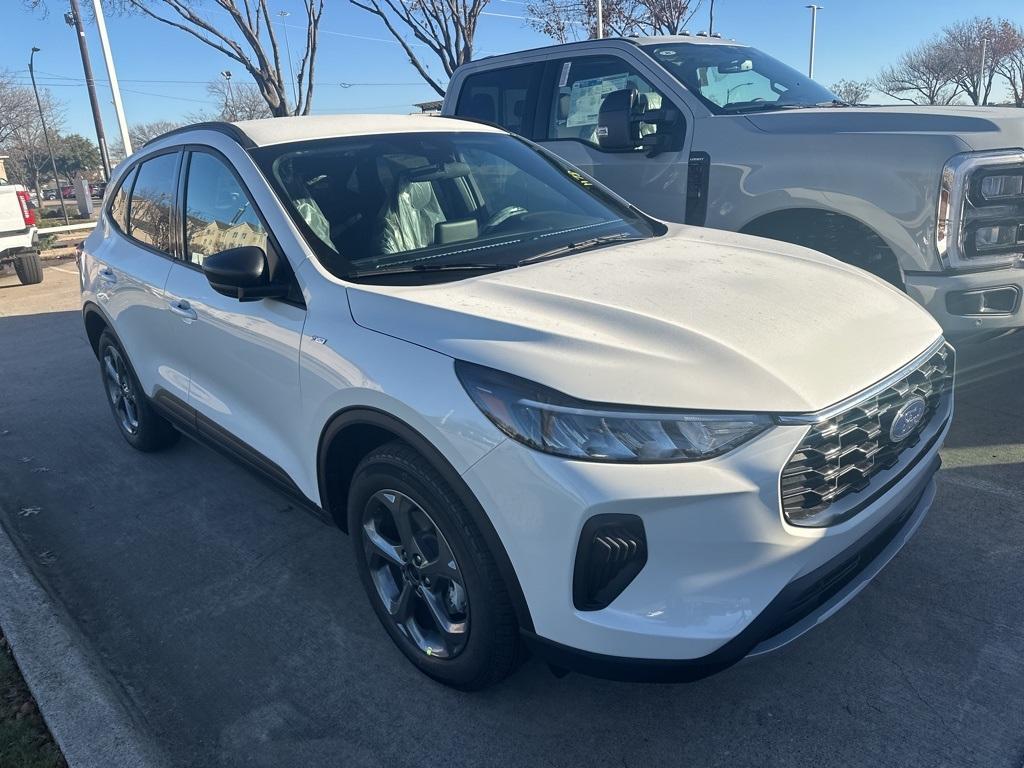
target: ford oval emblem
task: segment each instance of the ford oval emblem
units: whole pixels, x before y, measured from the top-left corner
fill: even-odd
[[[925,400],[919,396],[915,396],[899,408],[893,420],[889,430],[889,436],[892,442],[899,443],[913,433],[924,417],[927,408]]]

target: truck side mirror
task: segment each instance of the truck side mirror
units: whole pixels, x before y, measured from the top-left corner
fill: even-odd
[[[638,91],[633,87],[608,93],[602,101],[599,109],[598,122],[596,131],[598,144],[604,150],[619,150],[634,149],[641,145],[640,126],[640,115],[644,111]]]

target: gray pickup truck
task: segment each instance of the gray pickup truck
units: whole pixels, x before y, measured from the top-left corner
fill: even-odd
[[[494,123],[537,142],[604,183],[644,211],[660,219],[746,233],[804,245],[874,273],[905,290],[933,314],[949,336],[989,335],[1024,327],[1024,112],[1014,109],[963,107],[856,107],[845,104],[823,86],[756,49],[713,37],[676,36],[587,41],[486,58],[465,65],[454,73],[441,113]]]

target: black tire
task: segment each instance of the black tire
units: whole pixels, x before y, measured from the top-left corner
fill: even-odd
[[[438,682],[462,690],[478,690],[499,682],[514,670],[523,656],[515,612],[493,556],[457,495],[432,466],[407,444],[397,440],[374,450],[360,462],[355,471],[348,496],[348,521],[358,570],[374,611],[394,642],[418,669]],[[463,581],[467,635],[460,650],[450,658],[440,658],[418,647],[415,640],[393,620],[371,573],[369,561],[376,551],[368,542],[363,523],[371,515],[380,493],[393,490],[415,503],[436,527],[441,539],[454,556],[458,577]],[[418,610],[430,612],[424,600]],[[412,600],[423,600],[419,592]]]
[[[39,253],[33,252],[31,253],[21,254],[16,256],[14,262],[15,270],[21,284],[28,285],[41,283],[43,279],[43,270]]]
[[[108,330],[104,330],[99,338],[98,349],[101,377],[108,402],[120,433],[131,446],[143,452],[155,452],[171,446],[178,440],[179,434],[170,423],[157,413],[143,391],[126,354],[113,334]],[[131,402],[131,408],[126,408],[125,401]]]

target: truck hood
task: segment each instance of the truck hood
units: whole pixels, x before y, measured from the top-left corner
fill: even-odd
[[[755,114],[745,116],[757,129],[774,134],[883,134],[888,133],[911,134],[944,134],[961,138],[971,149],[980,150],[1024,147],[1024,114],[1016,108],[974,107],[929,107],[893,106],[889,107],[860,107],[803,109]]]
[[[354,321],[365,327],[462,359],[516,374],[582,399],[610,403],[681,408],[775,412],[808,412],[831,405],[873,384],[912,360],[940,336],[940,330],[928,314],[898,291],[866,273],[809,250],[769,240],[691,227],[673,227],[666,236],[592,251],[459,281],[427,286],[357,286],[348,290]]]

